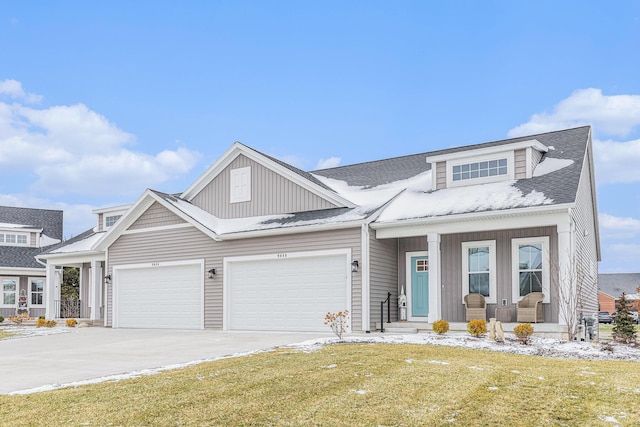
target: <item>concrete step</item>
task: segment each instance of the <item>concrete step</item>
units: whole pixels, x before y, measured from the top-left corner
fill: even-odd
[[[419,333],[417,328],[405,327],[385,327],[384,333],[394,333],[411,334],[415,334]]]

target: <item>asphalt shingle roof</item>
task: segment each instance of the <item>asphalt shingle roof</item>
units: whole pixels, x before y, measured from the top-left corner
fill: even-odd
[[[35,268],[44,269],[44,266],[36,261],[35,256],[42,253],[42,248],[24,247],[0,246],[0,267],[19,268]]]
[[[55,210],[39,209],[16,207],[0,206],[0,223],[4,223],[19,224],[36,228],[42,228],[45,235],[54,239],[62,240],[63,236],[63,211],[59,210]]]
[[[617,298],[624,292],[627,294],[633,294],[638,293],[637,289],[640,284],[640,273],[618,273],[616,274],[598,274],[598,286],[599,290],[613,297]]]

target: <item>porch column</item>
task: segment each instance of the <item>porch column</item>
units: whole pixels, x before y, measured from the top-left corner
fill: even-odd
[[[572,227],[571,219],[565,223],[560,223],[557,225],[558,243],[558,302],[559,324],[565,326],[569,323],[567,318],[568,312],[560,306],[567,303],[561,296],[561,292],[565,292],[565,295],[572,295],[576,292],[574,280],[571,280],[571,275],[574,271],[572,264],[573,258]],[[571,310],[575,310],[577,307],[567,307]],[[565,288],[561,291],[560,287]]]
[[[58,313],[56,311],[55,301],[60,299],[60,286],[62,279],[62,269],[57,269],[58,266],[47,263],[46,272],[45,293],[45,317],[48,319],[56,318]]]
[[[101,293],[102,275],[101,261],[91,261],[91,271],[89,281],[89,302],[90,312],[89,316],[90,320],[100,320]]]
[[[439,233],[428,233],[428,240],[429,268],[429,311],[428,320],[430,324],[442,318],[441,283],[441,252],[440,245],[441,241]]]

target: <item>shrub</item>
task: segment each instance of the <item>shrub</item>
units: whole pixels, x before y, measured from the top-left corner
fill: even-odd
[[[479,337],[487,333],[487,324],[486,320],[480,319],[474,319],[469,321],[467,326],[467,330],[471,335],[475,337]]]
[[[66,319],[66,321],[65,322],[67,327],[74,327],[78,324],[77,323],[76,319],[72,319],[74,318],[70,319]]]
[[[56,326],[57,324],[58,323],[54,320],[47,320],[49,321],[45,321],[45,326],[51,328]]]
[[[521,343],[525,345],[528,344],[530,337],[533,334],[534,330],[533,326],[529,323],[518,324],[518,325],[514,327],[514,333]]]
[[[36,327],[41,327],[46,326],[47,322],[43,317],[40,317],[36,322]]]
[[[629,344],[636,340],[636,333],[632,318],[628,310],[628,300],[624,292],[623,292],[616,304],[617,313],[615,321],[615,324],[612,329],[612,335],[615,340]]]
[[[449,324],[446,320],[442,319],[433,323],[432,328],[433,331],[439,335],[441,335],[445,333],[449,330]]]
[[[39,316],[40,317],[37,319],[41,320],[39,319],[44,320],[45,320],[45,316]]]
[[[0,316],[0,323],[3,323],[5,319],[3,316]]]
[[[341,339],[342,341],[343,335],[348,329],[348,315],[350,311],[346,310],[335,313],[328,312],[325,316],[324,324],[329,326],[332,330],[334,334],[336,334],[340,341]]]
[[[28,320],[32,320],[31,319],[26,312],[25,313],[17,314],[19,315],[13,317],[9,317],[9,320],[14,323],[16,324],[20,324],[24,321]]]

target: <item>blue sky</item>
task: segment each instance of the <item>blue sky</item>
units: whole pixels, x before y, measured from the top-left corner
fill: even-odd
[[[323,165],[348,164],[587,124],[593,125],[603,257],[600,272],[638,272],[640,262],[640,1],[589,2],[585,1],[442,1],[234,1],[144,2],[4,1],[0,13],[0,204],[64,209],[67,238],[93,226],[92,208],[133,202],[148,187],[168,192],[181,192],[236,140],[309,171]]]

